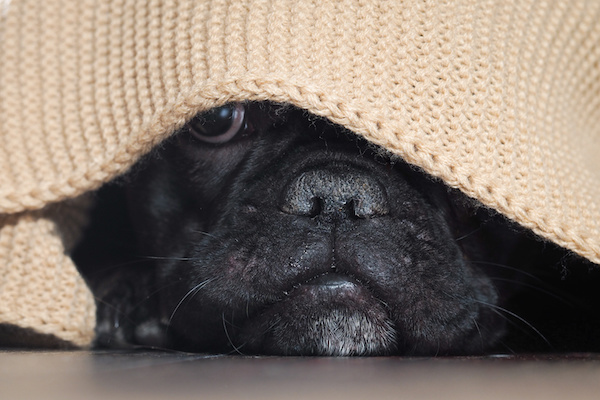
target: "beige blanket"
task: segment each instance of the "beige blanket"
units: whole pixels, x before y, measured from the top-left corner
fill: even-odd
[[[148,0],[0,0],[0,328],[0,339],[37,343],[90,344],[94,326],[94,300],[68,256],[86,219],[85,194],[126,170],[142,155],[201,110],[235,100],[264,99],[292,103],[339,123],[470,195],[540,235],[600,264],[600,2],[579,0],[536,1],[532,0],[381,1],[363,0],[317,1],[279,0]]]

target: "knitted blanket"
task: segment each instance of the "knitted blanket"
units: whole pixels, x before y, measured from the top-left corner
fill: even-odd
[[[404,1],[348,0],[334,1],[262,0],[0,0],[0,328],[2,342],[90,344],[94,326],[94,300],[69,256],[86,220],[86,194],[128,169],[136,160],[201,110],[239,100],[269,100],[291,103],[344,126],[546,238],[600,264],[600,2],[579,0],[508,0]]]

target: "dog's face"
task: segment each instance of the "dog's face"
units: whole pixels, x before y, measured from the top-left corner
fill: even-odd
[[[503,332],[503,322],[496,309],[500,296],[483,264],[476,263],[487,256],[478,246],[468,219],[451,200],[452,192],[399,161],[394,162],[349,132],[295,108],[263,103],[232,104],[201,114],[132,172],[128,189],[129,205],[139,246],[137,253],[147,257],[145,266],[128,283],[139,298],[133,301],[112,284],[110,298],[136,305],[136,309],[120,320],[138,319],[131,335],[134,341],[158,343],[185,350],[299,355],[456,354],[480,352],[496,342]],[[126,307],[100,308],[99,332],[112,335],[124,326],[117,323],[114,310]]]

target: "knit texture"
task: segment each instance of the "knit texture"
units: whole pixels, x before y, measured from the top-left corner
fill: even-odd
[[[24,328],[33,329],[41,336],[31,336],[30,340],[36,342],[44,341],[47,345],[61,345],[59,340],[53,341],[42,335],[49,335],[77,345],[86,345],[92,340],[95,317],[94,301],[83,280],[79,275],[73,263],[65,253],[71,249],[83,223],[87,207],[73,202],[50,207],[46,210],[0,216],[0,323],[13,325]],[[7,339],[1,344],[14,343],[15,339]],[[54,220],[54,216],[59,216],[60,223]],[[27,343],[18,342],[21,346]]]
[[[27,292],[5,289],[23,282],[23,274],[54,288],[68,317],[50,329],[41,318],[26,325],[80,344],[89,339],[89,314],[93,307],[89,294],[80,299],[80,283],[55,228],[67,223],[64,211],[35,212],[93,189],[129,168],[138,158],[200,111],[234,100],[269,100],[292,103],[344,126],[477,199],[542,236],[600,264],[600,1],[568,0],[545,1],[525,0],[384,1],[366,0],[314,1],[282,0],[145,0],[14,0],[0,8],[0,214],[1,305],[0,320],[20,324],[30,311],[17,307]],[[59,280],[71,282],[63,292]]]

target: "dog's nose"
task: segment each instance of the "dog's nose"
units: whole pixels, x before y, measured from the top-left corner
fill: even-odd
[[[382,185],[360,170],[332,168],[310,170],[302,173],[297,177],[284,189],[281,209],[288,214],[310,217],[321,215],[334,216],[343,216],[351,218],[368,218],[386,215],[389,211],[386,192]]]

